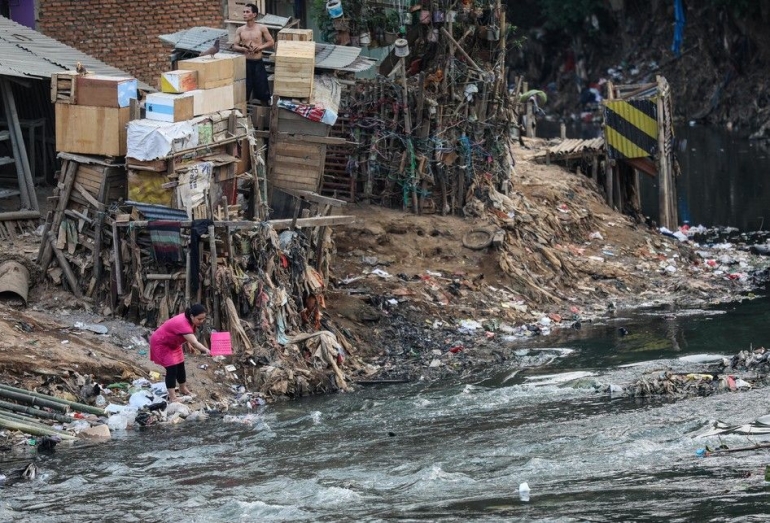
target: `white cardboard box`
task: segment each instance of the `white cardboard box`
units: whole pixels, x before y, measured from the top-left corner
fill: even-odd
[[[194,97],[190,95],[191,92],[181,94],[161,93],[151,93],[147,95],[145,104],[146,116],[147,119],[165,122],[177,122],[191,119],[193,117],[194,103]]]

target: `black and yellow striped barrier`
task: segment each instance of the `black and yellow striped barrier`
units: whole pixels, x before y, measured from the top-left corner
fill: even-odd
[[[658,143],[657,103],[652,100],[609,100],[604,102],[605,138],[609,157],[613,159],[654,157],[657,151]]]

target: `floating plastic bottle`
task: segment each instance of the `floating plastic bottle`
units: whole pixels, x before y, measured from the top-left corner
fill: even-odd
[[[522,482],[519,487],[519,491],[520,499],[525,502],[529,502],[530,500],[530,490],[529,486],[527,482]]]

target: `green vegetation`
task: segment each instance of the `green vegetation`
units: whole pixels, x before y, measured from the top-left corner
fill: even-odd
[[[604,4],[603,0],[572,0],[568,1],[560,0],[537,0],[545,20],[545,26],[553,29],[571,31],[580,29],[588,16],[604,9]]]

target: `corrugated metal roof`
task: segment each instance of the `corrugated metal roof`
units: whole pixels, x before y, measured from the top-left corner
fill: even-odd
[[[217,39],[227,36],[228,30],[206,27],[194,27],[188,29],[169,34],[158,36],[162,41],[178,49],[200,52],[208,50]]]
[[[95,58],[31,29],[17,23],[0,15],[0,75],[19,77],[50,78],[52,74],[74,69],[79,61],[87,70],[96,74],[119,77],[133,76],[128,73],[104,63]],[[149,85],[139,82],[139,88],[147,90],[153,90]]]
[[[189,219],[185,210],[175,209],[161,205],[132,201],[126,201],[124,205],[127,206],[132,206],[140,211],[147,221],[160,220],[185,221]]]
[[[359,56],[351,63],[344,67],[336,68],[340,71],[355,72],[361,72],[367,70],[372,67],[376,65],[377,61],[372,58],[363,56]]]
[[[361,52],[361,48],[349,46],[339,46],[331,44],[316,43],[315,67],[325,69],[341,69],[346,67],[354,62]]]
[[[228,31],[224,29],[205,27],[194,27],[188,29],[169,34],[158,36],[162,41],[179,49],[197,52],[202,52],[208,50],[213,44],[215,40],[220,39],[228,35]],[[270,29],[281,30],[290,20],[290,18],[267,14],[258,20],[258,23],[265,25]],[[222,49],[226,48],[223,44]]]
[[[361,47],[341,46],[316,42],[315,68],[356,72],[367,70],[376,64],[376,60],[366,57],[360,57]],[[159,36],[162,41],[176,48],[196,52],[202,52],[208,50],[213,44],[215,40],[220,39],[228,34],[226,30],[206,27],[194,27],[178,32]],[[275,15],[267,15],[258,21],[273,28],[272,24],[279,29],[289,22],[289,18],[280,17]],[[227,49],[227,45],[222,45],[222,51]]]

